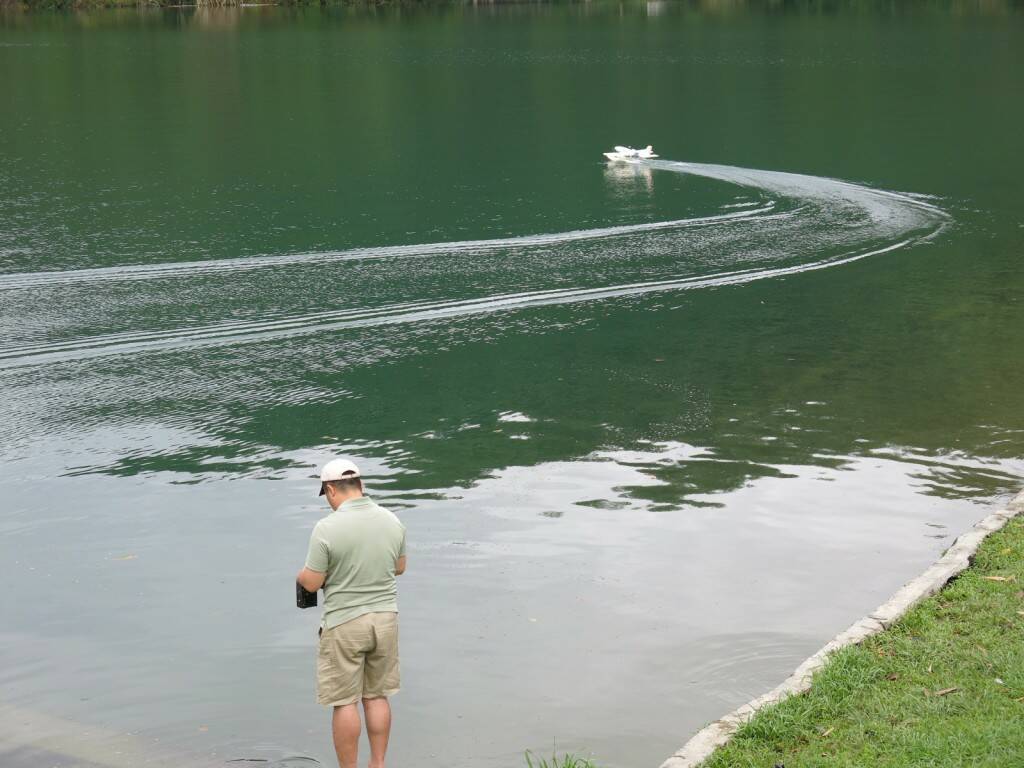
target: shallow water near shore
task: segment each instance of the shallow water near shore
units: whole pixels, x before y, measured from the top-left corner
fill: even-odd
[[[517,767],[523,749],[590,752],[609,768],[657,765],[702,725],[779,682],[805,657],[931,562],[957,534],[1018,488],[1024,473],[1024,216],[1020,140],[1024,15],[1014,4],[794,5],[768,12],[740,5],[656,3],[352,9],[260,8],[0,15],[5,110],[0,110],[0,580],[0,762],[5,766],[220,766],[231,760],[333,765],[327,714],[314,703],[315,613],[294,609],[292,581],[313,523],[325,512],[312,477],[324,458],[341,452],[364,466],[370,493],[409,527],[410,570],[400,583],[404,691],[394,699],[393,765]],[[607,166],[600,153],[617,144],[654,145],[661,161]]]

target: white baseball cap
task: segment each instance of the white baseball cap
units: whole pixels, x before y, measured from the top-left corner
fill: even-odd
[[[325,492],[324,485],[325,482],[356,478],[360,477],[360,472],[356,465],[352,462],[348,460],[339,458],[330,461],[323,466],[320,473],[321,486],[319,495],[323,496]]]

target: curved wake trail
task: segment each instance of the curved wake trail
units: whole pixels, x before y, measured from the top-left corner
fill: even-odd
[[[189,277],[294,265],[313,265],[356,260],[425,257],[458,253],[483,253],[502,249],[558,245],[577,241],[601,239],[662,230],[679,229],[713,225],[736,219],[749,219],[771,213],[775,203],[770,202],[762,207],[713,216],[601,228],[507,238],[351,249],[349,250],[167,263],[148,265],[132,265],[49,272],[15,273],[0,276],[0,290],[8,290],[111,281],[144,280],[184,275]]]
[[[74,328],[69,338],[54,339],[54,328],[44,329],[47,340],[0,347],[0,369],[141,352],[257,342],[356,328],[445,319],[522,308],[736,284],[822,269],[903,248],[936,235],[950,220],[937,206],[910,196],[828,178],[720,165],[648,160],[641,167],[705,177],[751,189],[772,198],[755,208],[704,217],[521,237],[276,256],[7,275],[0,278],[0,290],[34,296],[49,289],[63,295],[85,291],[89,322],[113,325],[135,322],[131,302],[158,300],[134,294],[173,285],[205,284],[245,273],[253,274],[223,284],[237,305],[220,308],[230,318],[199,324],[105,332]],[[345,269],[362,270],[360,280],[379,281],[380,304],[231,320],[240,303],[258,305],[265,294],[287,298],[278,304],[300,306],[298,270],[310,280],[333,279],[337,264],[348,263]],[[477,295],[459,296],[448,285],[451,276],[468,274],[485,289]],[[416,272],[403,265],[430,256]],[[128,291],[118,285],[142,281],[138,290]],[[69,322],[58,317],[53,325],[62,333]],[[403,290],[410,294],[405,301],[393,301]],[[111,320],[103,313],[126,315]]]
[[[652,292],[725,286],[817,270],[895,250],[911,243],[907,240],[879,249],[824,262],[782,268],[721,273],[712,277],[657,281],[593,288],[556,290],[492,296],[481,299],[385,307],[375,310],[328,312],[265,323],[235,324],[195,329],[184,335],[175,330],[136,335],[112,335],[60,345],[43,345],[0,352],[0,367],[6,367],[8,361],[36,364],[158,349],[172,349],[260,341],[354,328],[442,319],[532,306],[562,304],[644,294]]]

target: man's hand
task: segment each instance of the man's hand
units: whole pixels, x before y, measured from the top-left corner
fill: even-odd
[[[326,573],[311,570],[305,567],[297,574],[296,581],[308,592],[315,592],[321,588],[325,581],[326,577]]]
[[[395,568],[395,572],[396,576],[401,575],[405,572],[406,568],[406,556],[402,555],[397,559]]]

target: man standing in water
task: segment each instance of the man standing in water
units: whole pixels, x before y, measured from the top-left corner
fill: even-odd
[[[405,528],[396,516],[364,496],[359,470],[351,461],[336,458],[322,467],[320,495],[325,497],[333,512],[316,523],[311,536],[306,562],[296,579],[309,593],[324,588],[324,610],[321,624],[317,668],[318,702],[333,707],[332,727],[334,744],[340,768],[356,768],[361,724],[357,702],[362,701],[370,750],[369,768],[384,768],[391,724],[391,712],[388,697],[398,692],[400,686],[396,576],[406,571]]]

